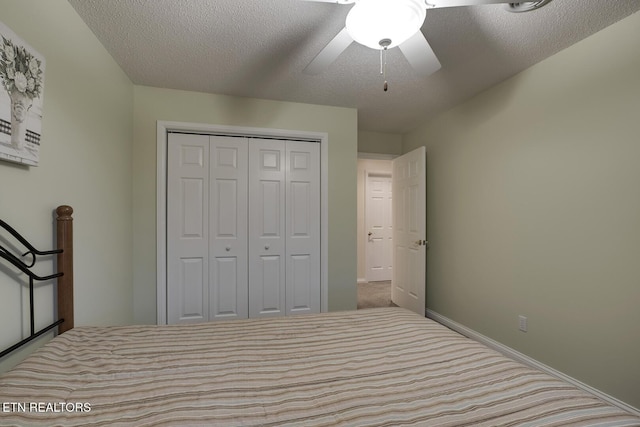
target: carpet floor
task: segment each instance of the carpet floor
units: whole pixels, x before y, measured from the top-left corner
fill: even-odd
[[[391,301],[391,281],[385,281],[383,282],[375,282],[359,283],[357,286],[357,308],[360,309],[366,308],[387,307],[397,306]]]

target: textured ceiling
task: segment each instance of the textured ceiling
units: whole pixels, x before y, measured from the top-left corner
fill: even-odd
[[[343,28],[346,15],[351,6],[292,0],[68,0],[135,84],[220,94],[358,108],[359,129],[380,132],[401,133],[411,130],[429,118],[478,93],[640,9],[640,0],[554,0],[541,9],[524,13],[508,13],[503,4],[428,10],[422,30],[442,64],[442,69],[428,77],[417,77],[398,48],[390,49],[387,61],[388,91],[384,93],[378,52],[354,43],[321,75],[306,75],[302,71],[321,49]]]

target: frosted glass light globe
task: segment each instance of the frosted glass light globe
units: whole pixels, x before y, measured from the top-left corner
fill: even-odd
[[[348,13],[346,20],[346,27],[349,34],[356,42],[374,49],[381,49],[380,42],[385,39],[391,40],[388,48],[395,47],[408,39],[418,31],[424,22],[426,12],[424,0],[359,0]]]

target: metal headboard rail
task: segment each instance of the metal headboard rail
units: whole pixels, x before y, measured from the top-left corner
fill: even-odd
[[[20,259],[9,250],[0,244],[0,257],[7,261],[29,277],[29,293],[30,335],[26,338],[4,350],[0,354],[1,358],[59,325],[64,322],[64,317],[43,328],[35,332],[34,293],[34,281],[45,281],[64,276],[64,272],[60,272],[45,276],[39,276],[30,269],[36,264],[37,256],[43,256],[63,253],[64,249],[58,249],[47,251],[41,251],[37,249],[32,245],[12,227],[8,225],[5,221],[0,220],[0,228],[4,229],[10,234],[28,250],[21,257],[31,256],[31,262],[27,263]]]
[[[0,257],[6,259],[13,265],[29,276],[31,280],[44,281],[59,277],[63,275],[62,272],[53,274],[46,276],[38,276],[29,269],[34,265],[29,266],[23,262],[14,255],[9,252],[0,244]],[[52,253],[60,253],[63,252],[59,250]]]
[[[32,255],[32,260],[31,264],[27,264],[22,261],[14,256],[14,259],[28,268],[30,268],[34,266],[36,262],[36,255],[48,255],[60,253],[63,251],[59,249],[47,251],[41,251],[37,249],[32,245],[21,235],[12,227],[4,221],[0,219],[0,227],[6,230],[17,240],[24,246],[29,250],[21,256]],[[0,251],[2,251],[9,255],[13,256],[9,251],[0,245]]]

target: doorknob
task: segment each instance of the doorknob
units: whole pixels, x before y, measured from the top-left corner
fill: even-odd
[[[370,232],[369,231],[368,236],[372,236],[372,234],[374,233]]]

